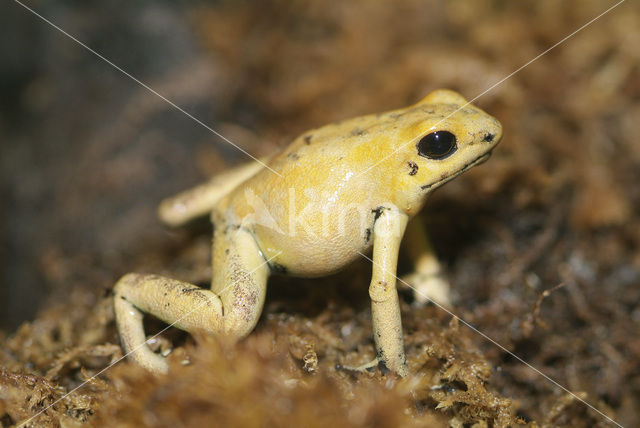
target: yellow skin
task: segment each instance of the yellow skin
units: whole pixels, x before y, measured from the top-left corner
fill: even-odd
[[[470,168],[486,160],[501,137],[502,131],[498,121],[470,104],[458,93],[438,89],[416,104],[399,110],[354,118],[309,131],[299,137],[281,153],[266,161],[271,170],[256,162],[238,167],[163,202],[159,209],[160,218],[169,225],[177,225],[210,212],[214,228],[212,259],[213,275],[210,291],[191,284],[155,275],[127,273],[114,287],[114,303],[118,328],[125,350],[133,360],[151,371],[166,373],[168,367],[165,359],[148,348],[142,323],[143,313],[149,313],[186,331],[201,330],[238,339],[248,334],[255,326],[262,310],[268,276],[272,273],[283,273],[303,277],[327,275],[341,269],[373,246],[373,272],[369,290],[377,358],[355,371],[382,365],[402,376],[407,374],[395,274],[399,247],[409,220],[420,210],[431,191]],[[430,298],[448,305],[448,284],[439,276],[440,268],[422,232],[416,229],[408,234],[417,272],[409,277],[419,301]],[[433,143],[434,132],[443,143]]]

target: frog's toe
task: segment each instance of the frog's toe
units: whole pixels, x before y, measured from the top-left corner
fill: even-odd
[[[356,374],[363,373],[372,373],[379,369],[382,374],[386,374],[394,371],[389,369],[385,363],[379,358],[377,357],[367,363],[363,364],[359,366],[347,366],[340,364],[336,364],[335,369],[338,371],[343,371],[352,373]],[[399,365],[395,371],[398,375],[402,377],[407,376],[408,371],[405,363]]]
[[[376,358],[371,361],[367,363],[363,364],[359,366],[349,366],[340,364],[336,364],[335,369],[338,371],[344,371],[354,373],[373,372],[378,368],[384,373],[389,371],[382,361],[379,360],[379,358]]]

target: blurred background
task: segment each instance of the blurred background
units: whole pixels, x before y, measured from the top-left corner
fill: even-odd
[[[637,400],[640,395],[640,129],[640,3],[627,1],[474,102],[503,122],[504,138],[490,161],[437,191],[424,213],[453,285],[457,310],[481,329],[575,390],[584,391],[630,426],[640,423]],[[193,2],[159,1],[31,1],[25,4],[255,156],[269,155],[306,129],[352,116],[403,107],[439,87],[455,89],[471,99],[616,3],[611,1],[402,0],[394,2],[347,1],[343,2],[265,0]],[[65,303],[79,292],[88,308],[104,297],[120,275],[132,270],[157,272],[200,283],[208,278],[209,229],[205,221],[180,230],[167,230],[155,218],[158,201],[245,159],[242,153],[12,0],[0,4],[0,168],[0,326],[6,338],[49,306],[74,310]],[[510,358],[484,344],[479,346],[498,369],[493,386],[506,396],[519,396],[526,420],[543,418],[545,387],[527,387],[530,377]],[[594,426],[603,420],[577,412],[578,426]],[[535,312],[541,292],[563,283]]]
[[[94,288],[115,280],[128,253],[160,241],[164,232],[155,218],[155,206],[160,199],[197,181],[223,164],[240,158],[241,154],[181,113],[14,2],[3,2],[1,15],[3,23],[1,84],[2,264],[2,326],[11,329],[33,317],[44,300],[53,295],[64,296],[75,286]],[[195,11],[175,2],[117,2],[106,4],[98,2],[29,2],[30,6],[132,74],[189,111],[204,122],[219,128],[223,118],[231,119],[242,107],[226,105],[229,80],[220,78],[216,59],[208,55],[197,30]]]

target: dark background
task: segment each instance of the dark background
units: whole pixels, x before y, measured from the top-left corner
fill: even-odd
[[[1,325],[11,330],[24,321],[33,318],[41,304],[51,295],[64,296],[72,286],[96,287],[96,281],[117,278],[126,250],[138,246],[141,241],[159,239],[165,233],[155,218],[155,206],[160,199],[193,183],[204,176],[193,160],[199,151],[213,151],[225,160],[237,158],[241,155],[187,117],[17,4],[3,1],[0,77],[1,203]],[[184,4],[163,1],[139,2],[116,1],[112,2],[29,2],[31,6],[136,77],[183,107],[206,123],[213,124],[219,102],[216,93],[223,90],[215,78],[215,65],[205,57],[187,18]],[[71,259],[68,271],[58,262]]]

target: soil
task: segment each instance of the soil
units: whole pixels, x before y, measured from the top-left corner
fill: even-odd
[[[264,312],[254,332],[237,344],[169,329],[160,334],[156,346],[171,350],[169,375],[155,377],[123,359],[114,323],[110,288],[126,271],[152,272],[208,286],[211,227],[206,219],[170,231],[154,216],[158,201],[244,160],[243,154],[16,3],[0,5],[5,38],[0,42],[0,133],[2,202],[0,212],[0,426],[288,426],[569,427],[640,426],[640,49],[640,2],[624,2],[542,56],[536,57],[615,4],[604,0],[451,1],[339,2],[266,0],[188,4],[169,2],[33,3],[38,12],[256,157],[274,153],[307,129],[349,117],[406,106],[436,88],[454,88],[502,122],[505,136],[490,160],[436,191],[418,219],[426,224],[453,288],[453,316],[433,305],[417,306],[408,290],[401,290],[403,324],[410,375],[403,379],[378,370],[360,375],[336,369],[337,364],[359,365],[374,357],[367,289],[371,266],[364,258],[337,275],[319,279],[271,278]],[[165,329],[161,321],[148,319],[149,335]],[[400,255],[401,275],[410,269],[407,258]]]

